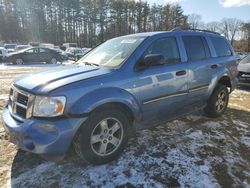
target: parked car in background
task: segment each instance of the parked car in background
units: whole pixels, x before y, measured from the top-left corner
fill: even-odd
[[[15,47],[15,51],[18,51],[32,47],[31,45],[18,45]]]
[[[6,49],[4,47],[0,47],[0,62],[2,62],[6,57],[8,53]]]
[[[4,44],[5,49],[7,49],[8,53],[15,52],[15,50],[16,44]]]
[[[39,47],[46,48],[54,48],[54,44],[48,43],[39,43]]]
[[[64,50],[68,50],[66,49],[72,47],[76,48],[77,47],[77,43],[63,43],[62,48],[63,46]]]
[[[33,47],[31,48],[25,49],[20,51],[8,54],[8,55],[5,59],[6,62],[10,62],[14,64],[21,64],[37,62],[44,62],[48,63],[55,64],[58,62],[62,62],[64,60],[68,58],[61,53],[53,49],[47,48]]]
[[[236,52],[237,59],[240,60],[244,59],[248,54],[249,53],[243,52]]]
[[[82,48],[84,51],[84,55],[93,49],[91,48]]]
[[[238,74],[239,80],[239,85],[241,85],[250,86],[250,54],[245,57],[245,58],[241,60],[238,66],[239,76]]]
[[[83,49],[79,48],[70,47],[69,49],[68,47],[66,51],[65,51],[69,58],[70,59],[76,61],[80,59],[80,58],[84,56],[85,52]]]
[[[27,44],[33,47],[39,47],[39,44],[41,43],[37,42],[30,42]]]
[[[59,48],[54,48],[50,49],[53,50],[59,53],[59,55],[60,53],[63,58],[63,60],[68,60],[69,59],[67,53]]]
[[[119,37],[109,40],[95,48],[78,61],[79,65],[63,66],[24,76],[15,80],[11,89],[8,103],[2,113],[4,127],[12,142],[16,143],[21,149],[41,155],[48,159],[61,159],[72,146],[80,158],[94,164],[102,164],[116,159],[125,147],[131,132],[139,129],[151,127],[201,109],[210,117],[219,117],[224,113],[227,107],[230,93],[235,89],[237,82],[237,62],[234,51],[230,44],[225,38],[213,32],[191,31],[177,29],[171,32],[156,32],[142,33]]]

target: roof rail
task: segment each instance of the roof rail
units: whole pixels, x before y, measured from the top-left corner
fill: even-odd
[[[198,29],[188,29],[174,28],[175,29],[170,30],[174,32],[179,31],[190,31],[201,32],[214,33],[212,34],[222,35],[220,33],[208,30]]]

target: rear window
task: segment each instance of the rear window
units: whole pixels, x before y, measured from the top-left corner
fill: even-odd
[[[218,37],[210,37],[213,45],[215,49],[217,56],[220,57],[231,56],[232,54],[232,52],[227,41],[226,40],[226,39]]]
[[[183,39],[185,46],[188,58],[189,61],[200,60],[209,58],[211,56],[210,53],[206,40],[204,37],[196,36],[183,36]]]

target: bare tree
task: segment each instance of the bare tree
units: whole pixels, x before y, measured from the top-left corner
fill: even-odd
[[[231,44],[233,44],[233,40],[234,41],[237,34],[240,29],[242,22],[240,20],[233,18],[226,18],[221,21],[221,28],[220,26],[221,33],[223,33],[228,40],[229,40]]]
[[[188,24],[189,24],[191,29],[197,29],[201,27],[202,23],[202,17],[200,15],[196,14],[192,14],[188,16]]]
[[[250,22],[242,24],[241,29],[241,30],[243,33],[243,38],[246,42],[247,45],[246,46],[244,50],[250,52]]]
[[[219,22],[210,22],[206,24],[205,25],[205,29],[211,31],[215,32],[219,32],[219,28],[220,24]]]

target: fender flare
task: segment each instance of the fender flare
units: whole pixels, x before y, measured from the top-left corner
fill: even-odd
[[[69,111],[69,115],[73,117],[82,117],[87,116],[90,112],[99,107],[106,104],[112,103],[116,103],[124,105],[131,111],[136,121],[141,119],[142,115],[142,113],[138,102],[128,91],[118,88],[112,87],[108,87],[106,88],[102,88],[94,90],[84,95],[78,100],[74,102]]]

